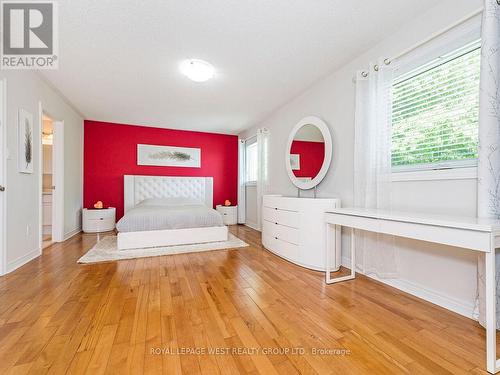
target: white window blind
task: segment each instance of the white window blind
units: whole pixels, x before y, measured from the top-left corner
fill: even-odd
[[[436,169],[475,165],[477,158],[478,134],[480,55],[480,42],[475,42],[441,57],[395,79],[393,84],[392,101],[392,165],[394,170]]]

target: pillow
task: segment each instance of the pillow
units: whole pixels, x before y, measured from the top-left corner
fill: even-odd
[[[150,198],[142,201],[137,205],[146,206],[164,206],[185,205],[198,205],[203,203],[193,198],[179,197],[173,198]]]

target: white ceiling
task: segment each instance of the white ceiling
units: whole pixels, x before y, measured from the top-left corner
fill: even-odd
[[[298,94],[316,80],[358,55],[430,6],[435,5],[435,0],[204,0],[106,0],[67,0],[59,2],[60,46],[59,70],[42,72],[76,107],[88,119],[173,128],[230,133],[236,133],[254,124]],[[178,72],[178,63],[185,58],[199,58],[211,62],[217,70],[215,79],[204,83],[193,83]]]

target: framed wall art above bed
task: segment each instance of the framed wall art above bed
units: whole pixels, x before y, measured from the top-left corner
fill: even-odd
[[[137,144],[137,164],[147,166],[164,166],[187,167],[201,168],[201,148],[196,148],[165,146],[151,145]]]

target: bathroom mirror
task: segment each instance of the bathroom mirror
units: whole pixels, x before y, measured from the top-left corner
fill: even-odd
[[[310,116],[301,120],[292,130],[289,137],[286,152],[286,166],[287,172],[293,184],[298,188],[304,190],[313,189],[323,180],[330,166],[332,154],[332,141],[330,133],[326,123],[317,117]]]

